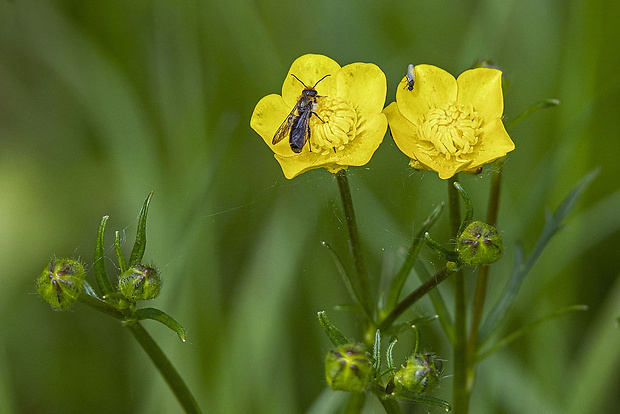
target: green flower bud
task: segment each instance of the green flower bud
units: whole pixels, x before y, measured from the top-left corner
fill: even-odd
[[[457,251],[461,262],[474,267],[492,264],[500,259],[502,255],[503,246],[501,236],[497,229],[492,226],[482,222],[475,221],[469,224],[459,237],[457,243]]]
[[[328,352],[325,362],[325,368],[326,378],[329,385],[333,390],[360,392],[364,391],[370,383],[373,366],[373,361],[362,345],[352,344],[346,344],[338,347]]]
[[[73,305],[83,290],[83,284],[85,277],[85,272],[83,267],[79,262],[69,259],[63,259],[59,260],[52,260],[44,269],[36,283],[36,287],[38,294],[50,304],[54,309],[61,310],[65,310]]]
[[[442,361],[436,358],[435,354],[415,354],[409,358],[406,365],[401,367],[396,373],[393,378],[394,388],[394,393],[397,395],[404,390],[418,394],[422,394],[431,391],[437,387],[441,378],[442,368]]]
[[[158,296],[161,290],[161,279],[156,269],[139,264],[133,266],[123,273],[119,278],[119,290],[124,297],[133,302],[140,300],[148,300],[153,299]]]

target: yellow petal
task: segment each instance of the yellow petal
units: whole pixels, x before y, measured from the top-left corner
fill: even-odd
[[[287,179],[291,179],[309,170],[319,168],[325,165],[325,158],[316,155],[312,153],[305,152],[300,154],[292,156],[283,156],[278,154],[274,154],[275,158],[279,162],[284,174]]]
[[[505,129],[501,119],[496,119],[484,126],[483,131],[483,140],[476,148],[475,159],[472,165],[476,167],[493,161],[505,155],[516,147]]]
[[[272,94],[264,97],[258,102],[251,117],[250,126],[262,137],[265,142],[275,153],[284,155],[292,153],[290,148],[288,139],[284,139],[275,145],[271,144],[276,131],[287,117],[291,110],[286,104],[280,95]]]
[[[457,78],[458,90],[458,95],[457,102],[465,106],[472,105],[474,109],[482,119],[489,121],[495,118],[501,118],[503,114],[503,97],[501,84],[502,76],[502,72],[496,69],[486,68],[476,68],[464,72]]]
[[[415,82],[413,90],[409,91],[403,84],[403,80],[396,91],[396,98],[401,114],[410,121],[415,123],[432,108],[441,107],[456,102],[457,94],[457,83],[455,78],[449,73],[437,67],[430,65],[418,65],[414,67],[415,75]]]
[[[358,133],[355,139],[346,145],[344,149],[326,154],[315,152],[304,151],[301,153],[292,155],[280,154],[276,154],[276,158],[280,164],[286,177],[290,179],[306,171],[317,168],[326,168],[331,172],[335,172],[340,169],[344,169],[349,166],[361,166],[367,164],[381,143],[386,132],[387,128],[387,120],[384,114],[380,113],[368,117],[364,124],[364,126],[358,129]]]
[[[376,113],[373,115],[369,115],[362,126],[358,128],[356,138],[352,141],[341,151],[335,152],[333,160],[334,164],[345,166],[359,166],[367,164],[383,140],[387,129],[387,117],[382,113]]]
[[[339,71],[336,77],[337,85],[337,96],[355,104],[358,111],[362,114],[370,113],[375,114],[381,112],[385,103],[387,87],[385,75],[381,69],[376,65],[368,63],[354,63],[345,66]]]
[[[396,102],[393,102],[385,108],[384,112],[387,117],[389,124],[392,137],[398,148],[406,155],[410,158],[415,158],[415,151],[416,145],[413,134],[414,129],[414,125],[409,121],[400,113],[399,108]]]
[[[318,81],[326,75],[332,75],[320,81],[315,87],[319,95],[327,96],[335,93],[335,87],[336,83],[335,76],[340,69],[340,65],[330,58],[322,55],[310,54],[306,54],[296,59],[291,66],[283,84],[282,91],[282,96],[289,107],[292,109],[297,102],[304,88],[302,84],[290,74],[295,74],[306,86],[311,87]]]

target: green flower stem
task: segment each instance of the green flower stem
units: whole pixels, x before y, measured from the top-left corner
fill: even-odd
[[[176,370],[161,349],[139,322],[133,320],[126,321],[125,325],[132,333],[166,381],[169,386],[184,409],[186,413],[199,413],[201,412],[194,398],[186,385]],[[86,305],[91,307],[117,319],[124,320],[128,317],[124,313],[103,301],[83,292],[77,299]]]
[[[184,409],[186,413],[201,413],[196,401],[185,383],[169,360],[165,355],[161,349],[139,322],[133,322],[126,325],[148,355],[167,383]]]
[[[400,404],[399,406],[398,401],[393,398],[383,398],[379,397],[379,400],[383,407],[386,413],[387,414],[402,414],[402,410],[400,408]]]
[[[466,351],[467,335],[466,325],[467,321],[466,313],[465,294],[464,274],[462,270],[458,270],[454,278],[455,304],[455,340],[453,352],[454,362],[454,371],[453,406],[456,413],[463,414],[467,414],[468,410],[470,390],[467,381],[468,364]],[[461,224],[460,213],[460,203],[458,191],[454,185],[454,182],[458,181],[458,175],[454,175],[448,182],[449,210],[451,229],[452,235],[457,236]]]
[[[340,170],[335,174],[340,192],[349,233],[349,238],[350,248],[352,253],[356,271],[355,274],[357,281],[357,289],[363,310],[368,315],[373,315],[373,307],[368,274],[364,263],[360,239],[356,222],[352,199],[346,170]],[[370,325],[374,321],[368,321]]]
[[[473,301],[472,319],[469,337],[467,345],[467,354],[471,367],[468,377],[468,382],[473,384],[474,380],[474,372],[473,365],[475,362],[479,338],[479,328],[480,328],[486,295],[490,266],[482,266],[479,270]],[[496,226],[498,213],[503,164],[506,158],[503,158],[495,162],[491,178],[490,193],[487,212],[487,223],[492,226]]]
[[[124,320],[125,316],[120,310],[99,299],[88,294],[84,292],[77,298],[80,302],[90,307],[117,319]]]
[[[455,272],[456,268],[453,266],[446,266],[430,278],[414,291],[402,300],[379,324],[378,329],[382,331],[387,331],[392,325],[396,318],[402,314],[406,310],[430,291],[437,286],[451,274]]]
[[[351,392],[349,398],[347,405],[345,409],[345,414],[357,414],[361,413],[366,401],[366,393],[360,392]]]
[[[505,162],[505,157],[499,159],[493,164],[494,168],[492,174],[490,190],[490,195],[488,204],[487,215],[487,223],[492,226],[496,226],[498,213],[500,193],[501,183],[502,178],[503,174],[503,166]]]

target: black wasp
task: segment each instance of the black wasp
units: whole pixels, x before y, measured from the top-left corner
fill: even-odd
[[[412,91],[414,86],[415,78],[414,67],[413,63],[408,65],[407,76],[407,90]]]
[[[310,132],[309,119],[313,114],[322,120],[315,111],[317,104],[317,97],[319,97],[315,88],[317,84],[330,75],[326,75],[320,79],[311,87],[307,86],[296,75],[290,74],[304,86],[302,93],[294,107],[278,129],[273,137],[272,144],[275,145],[289,135],[289,143],[292,151],[299,154],[310,137]]]

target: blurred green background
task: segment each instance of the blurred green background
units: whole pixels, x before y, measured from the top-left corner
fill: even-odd
[[[140,205],[152,189],[146,260],[160,268],[165,280],[163,295],[151,304],[170,313],[188,329],[187,344],[157,323],[144,323],[189,384],[205,413],[321,413],[338,406],[346,394],[325,392],[323,357],[331,345],[316,320],[316,312],[325,309],[348,336],[358,335],[357,319],[333,307],[349,300],[329,253],[319,244],[327,240],[347,259],[347,239],[335,179],[323,169],[286,181],[271,152],[248,124],[255,103],[268,93],[278,93],[292,60],[305,53],[323,53],[343,65],[359,61],[378,64],[388,77],[388,104],[409,63],[432,63],[457,75],[479,58],[493,59],[511,82],[504,101],[507,120],[542,98],[560,98],[562,106],[537,113],[510,132],[517,146],[506,162],[499,222],[507,249],[505,258],[494,267],[488,293],[492,302],[508,280],[517,240],[530,252],[542,228],[545,208],[554,209],[582,175],[599,166],[602,170],[524,283],[504,333],[567,305],[586,304],[591,310],[551,321],[479,364],[471,408],[472,413],[610,413],[620,405],[620,330],[614,320],[620,313],[619,249],[620,225],[620,25],[620,3],[614,0],[314,1],[74,1],[1,0],[0,15],[0,413],[178,413],[181,408],[130,334],[116,321],[79,304],[66,312],[55,312],[35,294],[34,281],[51,257],[74,257],[92,264],[96,230],[102,215],[110,214],[106,242],[109,252],[108,272],[114,275],[113,230],[122,230],[130,250]],[[414,173],[388,134],[369,165],[348,171],[372,280],[400,266],[414,230],[437,204],[446,199],[446,185],[433,173]],[[433,395],[451,400],[451,353],[436,321],[422,327],[422,347],[446,359],[444,386]],[[462,181],[476,201],[476,218],[485,218],[489,172]],[[432,307],[423,300],[407,316],[432,315]],[[411,337],[397,346],[399,362],[412,349]],[[408,412],[440,412],[422,405],[406,404]],[[423,255],[438,268],[441,259],[424,249]],[[434,232],[447,229],[445,215]],[[375,404],[367,404],[367,412],[380,412]],[[449,297],[449,282],[440,289]]]

